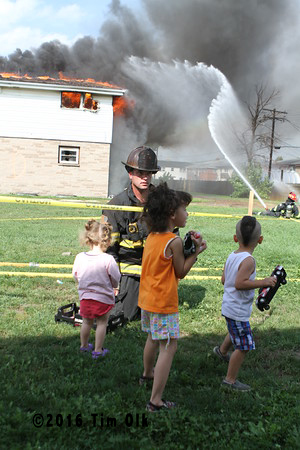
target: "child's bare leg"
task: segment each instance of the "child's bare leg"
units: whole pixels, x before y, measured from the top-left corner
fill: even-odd
[[[150,402],[157,406],[161,406],[163,404],[162,399],[163,392],[168,378],[173,359],[177,349],[177,339],[171,339],[166,349],[167,340],[159,341],[159,355],[156,363],[154,375],[154,379],[151,397]]]
[[[102,352],[102,350],[106,334],[106,330],[110,312],[109,312],[104,315],[96,318],[96,322],[97,326],[95,334],[95,352]]]
[[[93,319],[83,318],[83,322],[81,328],[80,333],[81,347],[87,348],[91,329],[93,324]]]
[[[232,345],[232,342],[229,333],[228,333],[225,338],[223,342],[220,346],[220,350],[221,354],[225,356],[228,352],[230,349]]]
[[[153,371],[159,344],[159,341],[155,340],[152,339],[151,334],[148,334],[147,340],[144,348],[143,361],[144,365],[144,369],[143,376],[151,378],[153,375]]]
[[[235,349],[231,356],[229,363],[228,368],[227,374],[225,380],[231,383],[233,383],[236,381],[239,370],[244,360],[247,351],[239,350],[240,349]]]

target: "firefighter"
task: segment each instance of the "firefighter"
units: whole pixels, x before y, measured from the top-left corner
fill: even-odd
[[[103,214],[111,224],[113,228],[112,232],[113,244],[107,252],[111,254],[119,264],[121,274],[121,278],[118,295],[117,294],[115,311],[112,311],[112,316],[118,316],[122,311],[126,320],[130,321],[139,318],[140,312],[138,306],[137,307],[143,249],[145,240],[148,234],[146,224],[140,221],[141,212],[116,210],[104,210]],[[149,191],[154,187],[151,183],[152,174],[156,174],[160,169],[157,163],[157,157],[154,151],[150,147],[142,146],[136,148],[130,152],[126,162],[121,162],[124,164],[129,176],[129,183],[126,189],[115,197],[108,203],[113,205],[134,206],[143,206],[147,199]]]
[[[270,210],[265,211],[256,213],[256,214],[261,215],[266,215],[278,217],[283,216],[281,217],[290,218],[299,218],[299,210],[296,204],[297,198],[295,193],[294,192],[290,192],[286,201],[279,204],[275,207],[274,207]]]

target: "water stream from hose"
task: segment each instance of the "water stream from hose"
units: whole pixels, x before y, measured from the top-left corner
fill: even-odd
[[[243,113],[239,107],[238,100],[231,86],[222,72],[221,72],[216,69],[219,73],[221,88],[216,98],[212,100],[208,117],[208,124],[211,135],[215,143],[223,155],[230,164],[234,170],[242,180],[254,193],[256,197],[265,209],[268,209],[265,203],[254,188],[252,187],[250,183],[233,162],[224,149],[220,141],[221,139],[221,135],[230,132],[230,125],[227,120],[224,128],[224,123],[230,114],[230,113],[234,109],[237,122]]]

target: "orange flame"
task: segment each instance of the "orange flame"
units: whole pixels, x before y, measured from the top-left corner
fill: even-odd
[[[98,108],[98,102],[95,100],[93,100],[92,95],[90,93],[86,93],[84,97],[84,108],[91,109],[96,111]]]
[[[83,82],[90,83],[98,85],[105,86],[113,88],[120,88],[119,86],[111,84],[107,82],[96,81],[96,80],[92,78],[84,79],[79,79],[65,76],[62,72],[59,72],[59,79],[65,81],[70,81]]]
[[[128,111],[134,109],[134,104],[135,104],[133,100],[130,100],[130,101],[126,98],[122,96],[115,96],[113,100],[113,111],[115,116],[123,116]]]
[[[63,92],[62,95],[62,105],[67,108],[78,108],[80,107],[81,97],[81,93],[75,92]]]
[[[114,85],[107,82],[97,81],[91,78],[85,79],[79,79],[65,76],[62,72],[59,72],[59,80],[71,82],[74,81],[74,82],[87,83],[94,84],[94,85],[112,88],[122,89],[120,86]],[[47,76],[37,76],[33,77],[26,74],[25,75],[21,75],[14,73],[8,73],[2,72],[4,73],[0,73],[0,77],[4,78],[8,78],[33,80],[41,80],[45,81],[49,80],[54,81],[58,81],[58,79],[45,75]]]
[[[0,73],[0,76],[3,78],[8,78],[25,79],[32,80],[36,79],[47,80],[55,80],[55,78],[51,78],[50,76],[40,76],[34,77],[27,75],[29,74],[21,75],[14,73],[7,73],[3,72],[5,73]]]

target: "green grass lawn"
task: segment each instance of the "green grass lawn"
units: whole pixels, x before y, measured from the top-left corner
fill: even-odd
[[[150,388],[138,386],[138,378],[142,371],[142,356],[146,336],[140,330],[140,324],[135,322],[108,335],[105,344],[111,351],[105,360],[95,362],[90,356],[79,354],[79,329],[62,323],[55,323],[54,316],[60,306],[79,299],[73,279],[62,278],[63,284],[56,283],[60,273],[71,273],[71,268],[52,268],[0,266],[0,352],[1,359],[0,372],[0,438],[1,448],[44,449],[110,448],[117,449],[170,449],[247,449],[300,448],[300,387],[299,380],[300,358],[300,317],[299,288],[300,221],[284,220],[270,218],[261,220],[264,241],[254,253],[257,263],[257,277],[262,278],[269,275],[277,263],[286,268],[288,284],[280,288],[272,302],[270,310],[262,313],[254,306],[251,322],[257,349],[248,354],[238,379],[252,386],[250,393],[230,392],[221,388],[220,384],[226,372],[226,365],[215,358],[212,350],[226,334],[225,320],[220,315],[222,297],[221,272],[227,255],[237,247],[233,240],[237,218],[189,217],[186,229],[200,229],[208,244],[208,249],[199,258],[195,267],[204,271],[193,271],[179,284],[181,337],[165,392],[165,398],[178,402],[177,410],[152,415],[145,412],[145,405],[150,396]],[[72,264],[77,253],[82,250],[77,239],[87,217],[99,217],[101,211],[84,209],[0,203],[0,263]],[[223,205],[213,207],[205,200],[200,199],[190,204],[189,211],[242,215],[247,214],[247,203],[230,207]],[[2,271],[25,272],[53,272],[58,274],[56,278],[1,275]],[[33,421],[36,414],[43,415],[43,425],[35,428]]]

